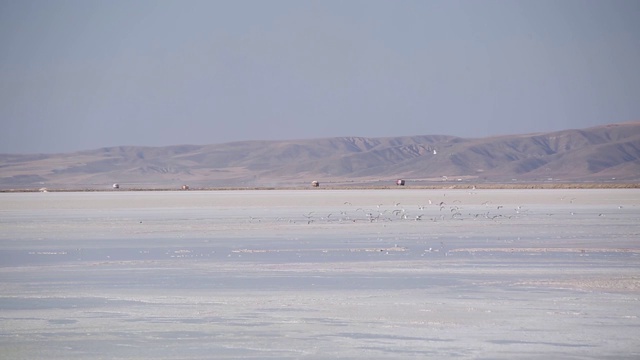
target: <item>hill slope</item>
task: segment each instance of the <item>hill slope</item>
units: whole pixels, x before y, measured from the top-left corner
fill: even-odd
[[[199,187],[232,186],[294,186],[307,184],[312,180],[339,182],[393,181],[399,177],[417,181],[439,181],[444,177],[480,182],[489,181],[536,181],[552,179],[560,181],[599,181],[615,179],[619,181],[640,181],[640,122],[635,122],[556,132],[471,139],[448,136],[417,136],[378,138],[346,137],[319,139],[275,141],[250,141],[198,146],[193,145],[158,147],[117,147],[63,154],[0,155],[0,188],[108,188],[115,182],[132,187],[178,187],[183,184]]]

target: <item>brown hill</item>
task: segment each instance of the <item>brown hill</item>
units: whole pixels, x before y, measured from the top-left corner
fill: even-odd
[[[60,189],[105,189],[115,183],[137,188],[172,188],[187,184],[193,187],[252,187],[303,186],[314,180],[338,184],[381,183],[387,184],[400,177],[419,184],[444,180],[483,182],[544,181],[577,182],[612,181],[635,182],[640,180],[640,121],[558,132],[470,139],[447,136],[418,136],[379,138],[346,137],[303,140],[271,141],[250,141],[198,146],[194,145],[155,147],[126,146],[63,154],[0,155],[0,189],[25,189],[45,187]]]

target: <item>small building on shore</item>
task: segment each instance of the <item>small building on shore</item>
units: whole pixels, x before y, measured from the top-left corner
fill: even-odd
[[[404,186],[405,184],[405,180],[403,179],[399,179],[396,181],[396,185],[400,186]]]
[[[187,185],[182,185],[181,189],[184,190],[189,190],[189,186]]]
[[[113,189],[119,189],[120,187],[120,185],[118,183],[114,183],[112,186]]]
[[[313,182],[312,180],[311,186],[314,187],[318,187],[320,186],[319,182],[314,180]]]

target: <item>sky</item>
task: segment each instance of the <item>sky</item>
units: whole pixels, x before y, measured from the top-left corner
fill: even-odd
[[[553,131],[640,120],[640,1],[600,0],[463,1],[295,0],[205,0],[0,0],[0,153],[61,153],[115,146],[205,145],[247,140],[290,140],[348,136],[379,137],[415,135],[446,135],[476,137]]]

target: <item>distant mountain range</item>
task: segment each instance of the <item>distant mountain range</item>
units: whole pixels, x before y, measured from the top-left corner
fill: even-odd
[[[195,188],[232,187],[287,187],[308,186],[314,179],[324,184],[359,186],[363,184],[374,185],[393,185],[397,179],[405,179],[408,185],[447,181],[471,183],[554,182],[636,182],[640,180],[640,121],[556,132],[476,138],[435,135],[378,138],[346,137],[300,140],[230,142],[222,144],[155,147],[124,146],[61,154],[0,154],[0,189],[35,189],[45,187],[53,189],[108,189],[116,182],[123,188],[180,188],[183,184]]]

